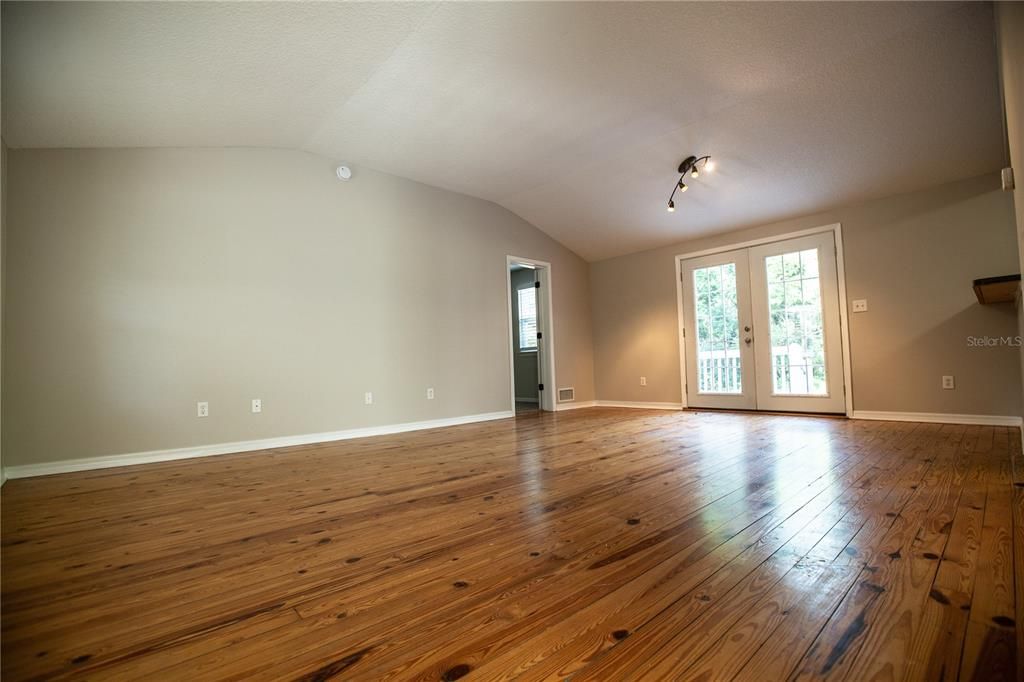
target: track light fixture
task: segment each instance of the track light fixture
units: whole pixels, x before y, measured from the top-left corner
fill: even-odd
[[[701,168],[707,172],[711,172],[714,166],[709,155],[698,157],[692,155],[688,157],[679,165],[678,170],[680,177],[673,190],[670,196],[668,204],[668,212],[675,212],[674,196],[676,192],[685,192],[688,188],[684,181],[687,174],[694,178],[699,178]]]

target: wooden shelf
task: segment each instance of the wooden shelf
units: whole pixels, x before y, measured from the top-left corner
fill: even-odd
[[[1021,274],[977,279],[973,281],[973,289],[980,304],[989,304],[1015,301],[1016,293],[1020,285]]]

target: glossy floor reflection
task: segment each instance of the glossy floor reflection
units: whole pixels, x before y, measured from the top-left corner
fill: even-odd
[[[391,436],[8,482],[2,493],[2,669],[4,681],[69,676],[93,679],[376,680],[380,679],[767,680],[800,679],[1015,679],[1021,605],[1014,593],[1014,566],[1024,572],[1024,484],[1017,429],[758,415],[593,408]]]

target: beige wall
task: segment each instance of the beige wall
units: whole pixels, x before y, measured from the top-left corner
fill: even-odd
[[[1021,414],[1020,360],[1015,348],[968,349],[965,337],[1016,335],[1013,306],[979,306],[970,289],[970,279],[1018,271],[1011,200],[994,175],[588,265],[521,219],[493,204],[361,168],[349,184],[336,181],[331,160],[287,150],[9,150],[4,302],[3,453],[6,466],[397,423],[508,410],[509,389],[504,256],[512,254],[552,261],[558,384],[577,387],[577,400],[680,402],[674,263],[675,254],[835,222],[843,223],[849,297],[869,299],[870,312],[851,316],[854,402],[856,409],[981,414]],[[941,374],[957,375],[957,391],[939,389]],[[209,400],[211,417],[195,418],[195,401]],[[263,415],[249,413],[249,399],[263,399]],[[363,406],[363,392],[374,391],[375,405]],[[433,386],[438,399],[425,401],[425,388]]]
[[[597,396],[601,400],[681,402],[674,255],[839,222],[843,227],[848,298],[868,298],[869,312],[850,315],[853,405],[857,410],[1002,415],[1019,415],[1022,409],[1018,349],[1010,347],[968,348],[966,336],[1015,336],[1018,330],[1013,305],[980,306],[971,290],[972,279],[1019,272],[1010,194],[1001,191],[995,174],[756,228],[720,235],[590,264]],[[943,391],[940,382],[944,373],[956,376],[957,390]],[[647,387],[639,386],[639,376],[647,376]],[[685,206],[679,223],[685,226]]]
[[[997,37],[999,48],[1001,87],[1003,93],[1009,163],[1015,173],[1014,197],[1019,261],[1017,272],[1024,272],[1024,3],[1014,2],[999,2],[996,9]],[[1020,316],[1021,331],[1024,335],[1024,308]],[[1024,365],[1024,348],[1022,348],[1022,365]]]
[[[587,263],[535,228],[497,205],[358,167],[348,184],[335,179],[332,160],[284,150],[9,150],[8,296],[6,309],[3,448],[6,466],[504,411],[510,408],[506,290],[506,254],[552,262],[557,376],[562,385],[576,385],[580,401],[594,398]],[[209,400],[211,416],[197,419],[195,402]],[[263,414],[250,414],[251,398],[263,399]],[[363,405],[364,391],[374,392],[375,405]],[[426,387],[435,387],[437,399],[425,400]]]
[[[513,352],[513,372],[515,387],[515,397],[519,399],[537,401],[539,393],[538,388],[539,380],[537,352],[519,352],[518,310],[518,297],[517,290],[526,286],[532,286],[536,279],[535,271],[527,269],[511,271],[511,302],[513,326],[512,332]]]
[[[7,175],[7,146],[0,138],[0,396],[2,396],[3,356],[3,331],[5,324],[4,319],[3,301],[6,297],[7,289],[5,282],[6,278],[6,255]],[[2,438],[0,438],[0,486],[6,479],[3,455]],[[0,401],[0,434],[2,430],[2,401]]]

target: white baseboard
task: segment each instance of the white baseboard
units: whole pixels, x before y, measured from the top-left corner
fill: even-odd
[[[598,400],[595,405],[605,407],[614,407],[644,409],[679,410],[683,409],[682,403],[656,402],[639,402]]]
[[[512,410],[465,416],[327,432],[162,450],[4,467],[0,471],[0,486],[8,480],[38,476],[203,457],[399,433],[467,424],[514,417]],[[1014,426],[1024,429],[1021,417],[988,415],[863,411],[854,410],[853,419],[1003,426]],[[681,410],[683,405],[677,403],[609,401],[598,400],[556,404],[556,411],[563,411],[599,406],[644,409]]]
[[[514,417],[514,412],[504,411],[389,425],[359,428],[330,432],[308,434],[172,449],[58,461],[45,463],[4,467],[4,474],[11,479],[160,462],[244,452],[399,433],[467,424]]]
[[[580,402],[572,401],[574,402],[556,403],[555,407],[555,411],[562,411],[593,407],[596,405],[596,401],[578,401]]]
[[[597,400],[592,401],[587,401],[564,403],[556,404],[556,411],[570,410],[593,407],[613,407],[643,409],[678,410],[682,410],[682,405],[678,403],[648,402],[630,402]]]
[[[1014,426],[1021,427],[1023,418],[1012,416],[932,413],[871,411],[854,410],[852,414],[853,419],[935,423],[1001,426]]]

